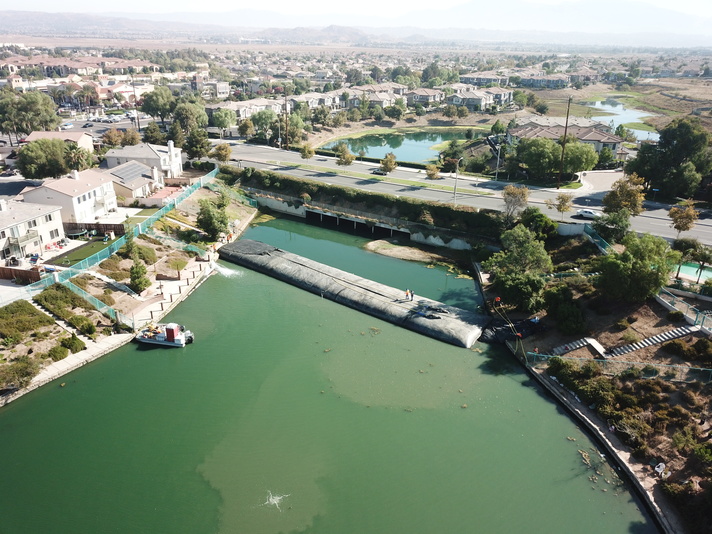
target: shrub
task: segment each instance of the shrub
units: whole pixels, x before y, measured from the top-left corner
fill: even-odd
[[[81,351],[85,349],[86,347],[85,343],[76,336],[76,334],[72,334],[72,336],[68,338],[63,338],[61,341],[61,346],[65,347],[70,350],[73,354]]]
[[[70,317],[68,322],[82,333],[89,336],[93,335],[96,331],[96,327],[92,321],[87,317],[79,315],[74,315]]]
[[[158,246],[162,245],[162,242],[155,238],[146,234],[140,234],[137,238]]]
[[[107,271],[120,271],[120,263],[121,259],[116,255],[114,254],[99,264],[99,267]]]
[[[105,291],[105,293],[97,297],[100,301],[108,306],[112,306],[115,304],[115,300],[111,294],[112,293],[106,293]]]
[[[623,341],[630,344],[633,343],[640,341],[640,336],[635,332],[631,330],[627,330],[627,331],[623,333],[622,337]]]
[[[53,361],[59,361],[67,357],[69,352],[68,348],[62,345],[56,345],[49,350],[46,356]]]
[[[684,320],[684,314],[680,311],[677,310],[673,311],[669,311],[667,315],[667,320],[671,321],[672,322],[680,322]]]
[[[154,249],[150,247],[138,245],[137,248],[139,256],[146,264],[151,265],[157,262],[157,258],[156,253]]]
[[[617,330],[622,331],[627,330],[630,325],[629,321],[626,319],[621,319],[614,324],[614,326]]]

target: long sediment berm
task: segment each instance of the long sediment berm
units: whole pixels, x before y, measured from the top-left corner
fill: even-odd
[[[344,305],[422,334],[457,346],[469,348],[475,343],[490,320],[489,316],[482,315],[418,296],[412,301],[405,298],[403,289],[398,289],[363,278],[257,241],[249,240],[239,240],[221,247],[218,252],[223,259],[268,275]]]

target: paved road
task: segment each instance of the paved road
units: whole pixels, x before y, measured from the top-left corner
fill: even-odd
[[[460,176],[456,180],[454,175],[443,175],[444,179],[434,182],[426,178],[424,172],[399,167],[386,178],[416,182],[423,185],[406,185],[380,180],[372,180],[367,177],[377,164],[356,161],[346,169],[337,165],[334,158],[317,156],[307,162],[309,166],[325,169],[319,171],[295,168],[288,165],[279,165],[279,162],[306,164],[298,153],[263,146],[233,143],[232,158],[242,160],[242,165],[272,170],[295,176],[316,180],[331,184],[363,188],[371,191],[438,202],[455,202],[454,189],[457,184],[457,204],[490,209],[501,210],[504,206],[501,196],[507,181],[484,180]],[[563,215],[564,222],[585,222],[575,216],[575,210],[583,208],[602,209],[602,199],[614,181],[623,176],[621,172],[603,171],[586,172],[583,188],[563,191],[574,194],[574,210]],[[677,233],[670,225],[668,214],[669,205],[650,201],[645,203],[646,211],[631,220],[633,230],[642,233],[648,233],[670,239],[677,238]],[[682,236],[695,237],[705,244],[712,245],[712,218],[705,218],[704,213],[694,228]],[[546,200],[555,198],[560,191],[553,189],[531,187],[529,204],[546,211]],[[428,185],[447,186],[447,191],[428,189]],[[561,214],[550,211],[549,216],[556,220],[562,220]],[[359,173],[361,177],[345,176],[340,172]]]

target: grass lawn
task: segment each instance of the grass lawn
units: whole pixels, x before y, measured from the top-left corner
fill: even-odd
[[[146,208],[139,211],[136,215],[135,213],[135,217],[149,217],[153,215],[158,211],[159,211],[159,208]]]
[[[70,266],[75,264],[103,250],[116,240],[110,240],[104,243],[103,238],[96,238],[85,245],[58,256],[45,263],[53,265],[64,266]]]
[[[645,123],[639,122],[634,122],[630,123],[626,123],[622,125],[628,129],[633,129],[652,132],[657,132],[657,129],[654,127]]]

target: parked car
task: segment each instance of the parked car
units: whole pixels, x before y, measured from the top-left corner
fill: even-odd
[[[61,130],[66,130],[71,129],[74,127],[73,123],[69,122],[62,124],[60,127]]]
[[[577,216],[582,218],[591,219],[596,219],[600,217],[601,217],[601,213],[598,212],[590,209],[579,209],[576,213]]]
[[[89,123],[85,123],[82,127],[83,128],[90,128],[94,126],[94,125],[95,124],[87,122]]]
[[[380,168],[376,168],[371,171],[371,174],[378,175],[386,176],[388,173],[384,170]]]

